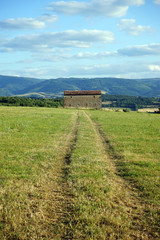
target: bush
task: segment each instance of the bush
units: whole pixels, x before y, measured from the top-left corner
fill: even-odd
[[[122,112],[130,112],[130,109],[126,108],[122,110],[124,111]]]
[[[32,106],[39,107],[52,107],[54,108],[63,107],[64,103],[64,100],[61,98],[54,99],[36,98],[18,97],[0,97],[0,105],[11,106],[27,106],[34,107]]]

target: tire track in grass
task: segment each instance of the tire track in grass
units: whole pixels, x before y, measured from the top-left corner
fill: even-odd
[[[72,160],[71,159],[73,151],[75,150],[78,136],[79,115],[79,111],[77,114],[77,117],[75,125],[73,132],[72,139],[69,147],[65,157],[65,166],[63,170],[64,174],[64,183],[63,188],[64,186],[65,199],[64,214],[64,218],[65,230],[63,234],[62,239],[73,239],[72,227],[70,223],[71,223],[74,209],[74,197],[71,190],[71,186],[70,186],[68,181],[70,172],[70,165]]]
[[[74,197],[72,193],[71,187],[68,181],[68,180],[70,173],[70,168],[72,153],[76,147],[76,144],[78,136],[79,115],[79,113],[77,110],[77,115],[74,124],[67,149],[64,158],[64,163],[62,168],[61,183],[60,181],[62,196],[62,207],[61,214],[57,222],[56,228],[57,236],[56,234],[56,239],[73,239],[72,228],[71,224],[74,206]]]
[[[99,238],[102,239],[146,239],[144,240],[153,239],[158,239],[157,235],[154,235],[154,232],[150,231],[150,227],[147,223],[145,217],[145,206],[139,201],[137,192],[132,189],[128,186],[126,181],[119,176],[115,165],[112,158],[108,155],[108,150],[110,147],[103,135],[96,124],[91,118],[86,111],[82,111],[88,120],[92,128],[95,133],[95,142],[99,142],[99,148],[105,161],[108,166],[108,170],[110,171],[110,175],[108,179],[110,182],[111,190],[108,196],[108,201],[112,207],[109,209],[116,212],[115,217],[117,220],[119,215],[120,220],[116,227],[111,226],[112,230],[115,230],[114,234],[108,234],[106,238]],[[109,215],[105,220],[108,225],[112,225],[112,222]],[[122,228],[124,224],[125,228]]]
[[[68,219],[68,214],[70,211],[72,205],[72,201],[73,197],[72,197],[70,189],[67,182],[67,177],[69,173],[69,168],[71,152],[73,151],[77,136],[78,115],[78,111],[74,111],[76,112],[72,113],[71,123],[72,122],[71,130],[69,134],[64,136],[66,137],[65,141],[59,140],[61,145],[57,146],[59,152],[57,155],[57,163],[54,168],[55,169],[50,168],[46,173],[48,177],[48,183],[44,184],[46,189],[39,189],[39,191],[42,191],[43,197],[42,199],[44,203],[43,212],[43,219],[39,221],[39,228],[35,238],[31,239],[45,239],[49,240],[53,239],[58,240],[63,238],[63,235],[66,230],[66,226],[68,222],[66,224],[66,219]]]
[[[74,131],[77,120],[77,110],[72,110],[70,111],[58,109],[54,110],[48,109],[32,109],[22,108],[23,109],[14,108],[12,114],[14,124],[17,118],[15,112],[16,110],[21,124],[28,123],[28,119],[30,120],[30,124],[21,133],[15,129],[12,133],[11,137],[4,139],[5,146],[10,147],[9,150],[15,148],[12,154],[12,158],[8,159],[5,150],[4,151],[5,160],[7,165],[14,169],[21,167],[19,171],[14,172],[5,171],[7,184],[0,187],[0,239],[3,240],[10,239],[25,240],[45,239],[49,240],[54,239],[61,239],[62,232],[57,231],[57,226],[64,213],[64,204],[65,200],[63,184],[61,180],[63,168],[66,163],[64,159],[73,139]],[[12,123],[10,118],[8,125],[9,127]],[[24,113],[24,118],[20,115]],[[10,114],[7,108],[7,114]],[[18,148],[16,148],[16,144],[18,144]],[[22,139],[24,133],[25,137]],[[31,128],[34,123],[35,125]]]

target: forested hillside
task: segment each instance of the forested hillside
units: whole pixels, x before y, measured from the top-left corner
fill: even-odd
[[[107,77],[103,78],[67,78],[49,79],[49,80],[29,78],[16,77],[0,76],[0,96],[25,96],[29,97],[32,96],[41,97],[41,96],[50,98],[53,97],[59,97],[63,96],[64,90],[101,90],[105,93],[112,95],[124,95],[132,96],[155,97],[160,97],[160,78],[154,79],[134,79],[112,78]]]
[[[22,91],[22,89],[27,88],[25,87],[32,86],[34,84],[39,82],[42,81],[42,80],[34,78],[27,78],[11,76],[4,76],[0,75],[0,96],[10,96],[15,95]]]
[[[152,97],[153,98],[141,97],[132,96],[118,95],[114,95],[104,94],[103,96],[102,94],[103,107],[114,107],[129,108],[133,110],[136,110],[140,108],[147,108],[145,107],[152,108],[156,108],[160,107],[160,98],[156,98]]]

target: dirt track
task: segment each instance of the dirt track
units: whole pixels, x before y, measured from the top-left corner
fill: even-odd
[[[78,115],[83,115],[87,119],[88,125],[94,133],[94,138],[95,146],[98,146],[98,150],[101,154],[102,158],[101,161],[105,162],[110,172],[110,177],[108,180],[112,188],[112,194],[109,200],[110,204],[114,206],[116,212],[120,207],[128,220],[128,229],[126,230],[127,234],[125,239],[157,239],[144,227],[143,223],[140,218],[145,216],[145,204],[141,203],[138,197],[137,191],[131,185],[118,175],[118,173],[115,162],[117,161],[113,156],[109,156],[108,151],[110,147],[109,143],[107,142],[96,123],[94,122],[86,111],[77,111],[77,116],[74,118],[72,131],[66,140],[66,144],[65,149],[61,157],[63,160],[62,165],[57,168],[57,176],[54,176],[53,181],[53,185],[49,186],[47,192],[48,194],[46,200],[49,202],[48,209],[46,209],[46,213],[48,220],[49,226],[50,224],[53,226],[48,228],[49,233],[50,237],[47,239],[81,239],[79,238],[74,238],[74,233],[72,229],[74,227],[69,223],[74,222],[75,201],[76,201],[75,197],[72,193],[72,185],[68,181],[68,177],[70,173],[70,165],[72,160],[73,162],[72,155],[76,147],[77,140],[79,137],[78,133],[80,126],[79,119]],[[118,231],[122,231],[117,229],[115,235],[119,235]],[[108,239],[122,239],[120,238],[112,238],[112,237]],[[91,237],[86,239],[92,239]]]
[[[127,239],[155,239],[149,231],[148,233],[147,229],[144,229],[143,223],[140,217],[145,215],[145,205],[141,203],[138,197],[137,190],[132,187],[122,178],[118,174],[113,156],[109,156],[108,151],[110,146],[109,145],[104,137],[101,133],[97,125],[95,124],[86,111],[80,111],[79,114],[83,114],[87,120],[90,126],[94,132],[96,145],[98,144],[99,150],[103,156],[103,161],[105,161],[110,171],[111,177],[109,181],[112,186],[114,195],[109,201],[117,208],[120,206],[122,207],[125,214],[127,214],[130,227]],[[61,192],[62,197],[59,197],[58,201],[61,201],[61,211],[58,219],[59,224],[61,222],[59,230],[62,227],[63,234],[60,236],[60,239],[75,239],[70,228],[70,221],[72,221],[72,212],[74,208],[74,197],[71,193],[71,187],[68,183],[68,177],[70,165],[72,157],[72,153],[76,148],[76,144],[78,136],[79,125],[78,120],[78,116],[75,123],[75,127],[73,129],[72,136],[70,139],[70,144],[68,145],[68,149],[65,156],[65,164],[63,168],[63,172],[62,179],[63,177]]]

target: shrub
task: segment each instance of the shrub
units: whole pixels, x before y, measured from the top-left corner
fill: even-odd
[[[126,108],[122,110],[124,111],[122,112],[130,112],[130,109]]]

